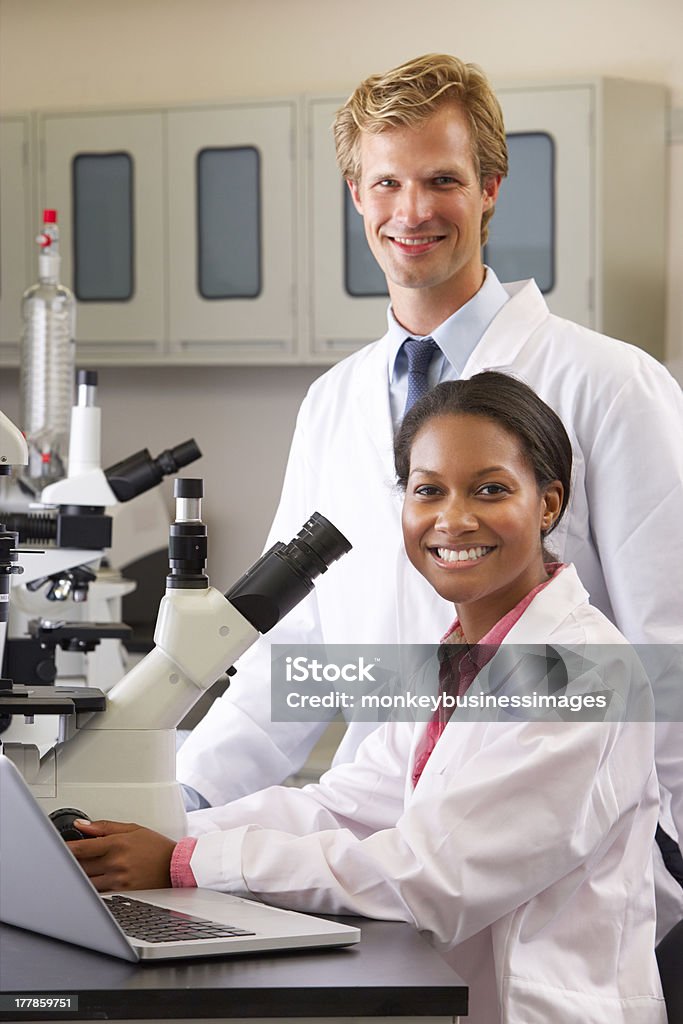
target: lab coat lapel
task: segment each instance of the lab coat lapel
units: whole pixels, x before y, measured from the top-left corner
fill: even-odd
[[[504,305],[489,326],[468,360],[463,372],[462,377],[467,379],[487,369],[497,369],[502,370],[513,367],[519,353],[533,333],[549,317],[549,310],[534,280],[530,280],[503,285],[511,299]]]
[[[385,336],[368,350],[365,363],[361,365],[355,376],[358,387],[354,389],[353,399],[355,408],[355,420],[364,427],[358,433],[365,444],[368,438],[377,451],[384,470],[389,479],[394,480],[393,455],[393,429],[389,396],[388,362],[389,338]]]
[[[579,579],[575,567],[570,564],[555,576],[550,582],[534,599],[503,640],[504,644],[534,644],[545,643],[546,639],[551,639],[568,616],[578,608],[588,602],[589,596]]]

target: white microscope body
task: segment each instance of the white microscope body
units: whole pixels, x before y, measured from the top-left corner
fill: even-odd
[[[59,743],[40,758],[37,748],[4,744],[4,752],[17,763],[39,804],[49,813],[63,807],[82,809],[84,816],[94,819],[132,820],[177,839],[185,834],[185,813],[181,790],[175,779],[176,727],[206,689],[258,638],[258,631],[246,621],[220,592],[211,587],[201,590],[167,592],[160,605],[153,650],[107,693],[107,711],[92,715],[67,741]]]
[[[108,692],[106,711],[88,717],[75,715],[67,719],[62,741],[41,758],[38,749],[22,744],[4,744],[4,753],[14,760],[46,813],[69,807],[92,819],[132,820],[177,838],[185,833],[185,814],[180,787],[175,778],[176,727],[200,697],[255,641],[313,589],[313,579],[350,548],[348,541],[326,520],[316,512],[289,544],[275,544],[225,595],[210,586],[203,571],[206,554],[206,529],[201,520],[202,480],[176,480],[176,521],[171,527],[167,589],[159,610],[155,634],[155,648]]]

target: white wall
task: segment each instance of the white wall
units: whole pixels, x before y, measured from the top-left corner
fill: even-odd
[[[298,91],[352,88],[361,77],[428,50],[446,50],[482,64],[493,77],[550,77],[580,74],[603,74],[670,83],[683,101],[683,66],[679,55],[683,15],[679,0],[573,0],[572,5],[548,4],[546,0],[489,0],[484,6],[460,0],[433,0],[419,11],[412,0],[373,4],[361,0],[172,0],[0,0],[0,103],[4,109],[205,100],[231,96],[259,96]]]
[[[683,62],[679,53],[683,32],[683,4],[678,0],[574,0],[573,4],[549,5],[546,0],[489,0],[484,5],[452,0],[432,0],[418,10],[413,0],[373,4],[364,0],[105,0],[0,0],[0,112],[107,106],[139,106],[314,92],[348,92],[365,76],[423,52],[444,49],[481,64],[494,80],[563,78],[602,75],[660,82],[670,87],[674,107],[683,108]],[[194,433],[207,456],[197,467],[207,480],[212,577],[225,585],[257,555],[277,498],[295,412],[308,384],[320,371],[312,368],[101,370],[101,395],[105,418],[105,462],[112,462],[143,444],[157,450]],[[683,381],[683,126],[670,150],[671,203],[667,349],[669,363]],[[3,373],[3,410],[15,414],[16,373]],[[646,181],[637,202],[648,202]]]

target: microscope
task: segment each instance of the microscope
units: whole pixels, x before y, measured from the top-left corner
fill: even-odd
[[[77,375],[77,402],[71,412],[68,475],[42,489],[38,511],[1,511],[0,518],[10,530],[17,532],[26,554],[34,544],[45,549],[41,558],[24,557],[22,583],[13,589],[4,665],[5,674],[27,684],[52,684],[57,677],[94,684],[106,691],[124,674],[126,666],[121,642],[132,631],[121,622],[121,598],[135,588],[135,583],[100,565],[106,550],[112,546],[112,511],[154,487],[167,475],[175,473],[202,455],[193,439],[162,452],[155,460],[146,448],[106,469],[101,468],[101,411],[97,404],[97,372],[80,369]]]
[[[24,686],[14,686],[11,679],[0,678],[0,731],[4,731],[15,714],[25,714],[26,720],[32,722],[34,713],[59,715],[66,732],[68,719],[75,714],[105,708],[104,695],[99,691],[88,691],[84,701],[78,693],[65,688],[39,687],[37,694]],[[18,547],[18,534],[6,528],[5,524],[0,521],[0,664],[2,664],[8,625],[12,578],[24,572],[23,567],[19,563],[19,554],[44,555],[39,551],[26,552]],[[0,477],[10,476],[12,467],[27,465],[29,456],[25,438],[4,414],[0,411]]]
[[[0,666],[2,665],[9,613],[9,598],[12,575],[20,574],[23,570],[18,564],[18,535],[6,529],[4,524],[0,522]],[[0,410],[0,476],[9,476],[14,466],[23,466],[28,464],[28,447],[24,436]]]
[[[153,650],[108,692],[104,711],[85,710],[63,716],[60,742],[41,757],[38,749],[27,744],[3,743],[3,752],[17,764],[37,801],[52,818],[61,816],[133,820],[177,839],[186,832],[182,793],[175,777],[176,727],[204,692],[263,634],[312,591],[315,579],[352,547],[343,535],[322,516],[315,512],[290,543],[277,542],[224,594],[210,586],[205,571],[208,533],[201,517],[202,480],[175,479],[176,517],[169,536],[169,572],[157,619]],[[39,714],[27,695],[13,712],[11,696],[0,697],[0,713]]]

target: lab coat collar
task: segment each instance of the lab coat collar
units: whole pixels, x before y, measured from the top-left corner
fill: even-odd
[[[568,564],[562,571],[555,574],[546,586],[532,601],[523,614],[509,631],[503,640],[503,644],[537,644],[540,638],[552,635],[567,617],[568,612],[572,612],[589,602],[589,595],[580,580],[574,564]]]
[[[508,293],[491,268],[487,267],[482,287],[462,306],[455,311],[443,322],[429,333],[458,376],[474,350],[509,298]],[[387,312],[388,334],[391,340],[389,353],[390,367],[390,378],[395,379],[397,360],[407,336],[412,336],[396,319],[390,305]]]
[[[487,328],[467,361],[462,376],[466,379],[486,369],[509,367],[513,364],[519,352],[533,333],[548,317],[549,309],[533,278],[528,280],[502,284],[510,299],[503,305]],[[386,377],[389,381],[398,352],[406,337],[405,329],[396,321],[389,306],[387,313],[388,331],[374,349],[388,367]]]
[[[504,369],[513,366],[519,353],[533,333],[545,322],[549,314],[549,310],[544,299],[534,280],[529,280],[503,284],[510,298],[489,326],[471,355],[462,374],[463,378],[468,378],[487,369]]]

